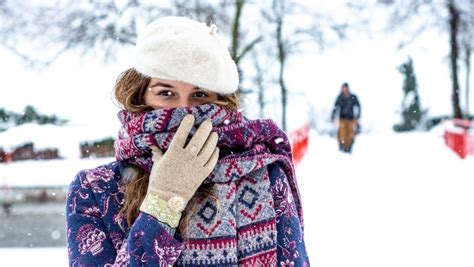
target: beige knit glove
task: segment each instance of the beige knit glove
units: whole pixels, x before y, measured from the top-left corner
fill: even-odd
[[[139,210],[141,210],[154,216],[161,221],[166,223],[173,227],[177,226],[182,211],[203,181],[212,171],[218,161],[219,149],[216,147],[218,139],[218,134],[212,131],[212,123],[208,120],[203,122],[187,145],[185,146],[189,133],[194,123],[194,115],[186,115],[182,121],[168,149],[164,154],[157,148],[152,148],[153,156],[153,166],[150,174],[147,194]]]

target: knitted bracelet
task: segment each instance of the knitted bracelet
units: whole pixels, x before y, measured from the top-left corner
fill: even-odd
[[[147,193],[140,207],[141,211],[153,216],[160,221],[167,224],[175,229],[179,224],[184,204],[182,199],[179,197],[172,197],[168,202],[151,193]]]

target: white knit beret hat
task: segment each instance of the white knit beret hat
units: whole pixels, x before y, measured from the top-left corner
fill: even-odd
[[[222,94],[234,93],[238,89],[239,78],[236,66],[230,55],[224,42],[217,33],[217,28],[214,24],[209,27],[202,23],[187,18],[170,16],[158,19],[146,26],[144,30],[139,33],[136,44],[136,57],[135,70],[150,77],[186,82],[207,90]]]

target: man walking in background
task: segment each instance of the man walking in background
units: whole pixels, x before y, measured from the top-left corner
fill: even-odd
[[[339,118],[338,138],[339,146],[339,150],[344,152],[351,153],[355,137],[358,127],[358,122],[361,113],[361,109],[359,101],[356,95],[349,92],[349,83],[343,83],[341,87],[341,92],[338,96],[334,105],[334,108],[331,115],[331,119],[334,123],[337,114]]]

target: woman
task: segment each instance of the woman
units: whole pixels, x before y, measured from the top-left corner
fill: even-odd
[[[79,172],[70,186],[67,203],[68,253],[71,266],[276,266],[309,266],[304,243],[301,205],[292,163],[290,146],[286,135],[269,120],[247,120],[238,109],[238,99],[235,94],[238,86],[238,76],[235,64],[217,33],[215,25],[210,27],[189,19],[178,17],[166,17],[149,24],[138,37],[136,66],[119,75],[115,88],[115,95],[123,110],[118,113],[122,125],[115,145],[117,161],[92,169]]]

